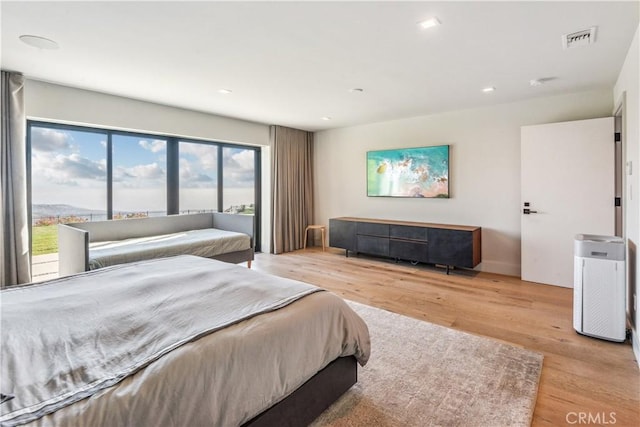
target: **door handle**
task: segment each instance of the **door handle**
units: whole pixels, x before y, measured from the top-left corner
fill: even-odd
[[[529,208],[524,208],[523,210],[523,214],[531,214],[538,213],[538,212],[534,210],[530,210]]]

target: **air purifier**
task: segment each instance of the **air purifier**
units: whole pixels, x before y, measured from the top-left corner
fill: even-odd
[[[584,234],[580,234],[575,237],[574,246],[574,305],[573,322],[574,328],[578,333],[588,336],[613,341],[624,342],[626,337],[625,274],[625,246],[624,241],[621,237]]]

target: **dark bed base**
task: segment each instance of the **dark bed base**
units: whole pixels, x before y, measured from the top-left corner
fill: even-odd
[[[245,250],[221,254],[211,258],[218,260],[231,263],[238,263],[247,262],[249,269],[251,266],[251,262],[254,258],[254,252],[253,248]]]
[[[306,427],[353,385],[357,382],[357,362],[353,356],[337,358],[286,398],[243,425],[243,427]]]

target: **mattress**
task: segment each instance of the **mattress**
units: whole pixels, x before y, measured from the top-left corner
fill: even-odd
[[[27,387],[54,386],[86,376],[88,382],[93,384],[90,366],[103,353],[108,360],[119,359],[105,344],[124,336],[113,348],[130,341],[134,350],[124,346],[122,358],[148,347],[166,348],[164,334],[185,328],[191,331],[178,345],[111,384],[94,390],[84,398],[72,401],[36,419],[28,419],[28,425],[57,426],[109,426],[113,425],[162,426],[206,425],[231,426],[242,424],[284,398],[337,357],[354,355],[362,365],[367,362],[370,351],[368,329],[360,317],[338,296],[310,285],[260,273],[239,266],[191,256],[184,256],[110,267],[9,292],[25,294],[18,298],[3,290],[3,325],[13,325],[3,329],[2,392],[20,397],[21,389],[10,386],[14,377],[51,368],[39,364],[61,366],[83,353],[89,354],[88,368],[81,366],[70,367],[68,372],[46,381],[35,380]],[[74,326],[62,327],[60,337],[28,330],[34,322],[18,318],[20,298],[33,300],[32,309],[43,315],[35,327],[44,331],[53,323],[56,309],[46,310],[47,304],[52,301],[69,323],[77,323],[77,314],[84,311],[85,320],[81,325],[98,324],[93,334],[81,327],[81,341],[72,336],[62,339]],[[95,304],[109,305],[108,315],[119,329],[109,332],[103,319],[92,319],[93,305],[83,308],[72,302],[66,308],[64,291],[75,288],[72,294],[95,295]],[[9,353],[13,345],[10,337],[32,342],[34,360],[25,360]],[[196,288],[197,312],[179,304],[180,310],[171,310],[163,301],[171,299],[183,301],[190,288]],[[216,319],[210,333],[193,335],[192,325],[210,318]],[[16,425],[7,413],[19,406],[12,402],[2,405],[2,425]],[[150,334],[141,332],[140,318],[152,317],[157,324]],[[293,289],[293,296],[281,293],[265,298],[255,296],[286,288]],[[42,340],[59,350],[49,352],[36,349]],[[39,397],[46,395],[46,390],[29,389],[29,394]],[[236,320],[227,318],[225,312],[243,312]],[[63,362],[50,360],[56,352],[62,354]],[[242,294],[244,287],[250,288],[252,296]],[[85,390],[86,386],[81,379],[76,388]],[[26,334],[20,337],[20,329],[27,328]],[[141,309],[146,304],[156,309]],[[43,298],[33,298],[39,292]]]
[[[188,254],[207,258],[211,258],[222,254],[250,249],[251,245],[250,237],[246,234],[210,228],[167,234],[113,241],[92,242],[89,246],[89,269],[91,270],[108,266],[151,259]]]

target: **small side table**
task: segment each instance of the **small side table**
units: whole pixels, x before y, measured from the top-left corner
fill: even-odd
[[[322,248],[324,252],[325,250],[325,242],[326,226],[322,225],[310,225],[306,227],[305,232],[304,249],[306,249],[308,237],[308,234],[309,230],[321,230],[322,244]]]

